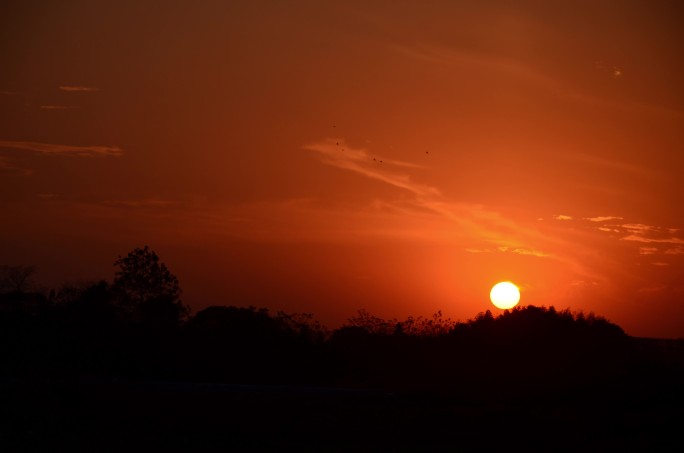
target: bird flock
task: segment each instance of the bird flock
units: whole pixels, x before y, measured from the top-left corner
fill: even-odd
[[[383,161],[384,160],[378,159],[375,157],[369,156],[370,159],[371,157],[373,161],[378,163],[382,165]],[[336,141],[336,146],[339,147],[341,152],[344,152],[345,150],[342,144],[341,146],[339,141]],[[429,151],[425,151],[425,155],[429,155]],[[336,125],[332,125],[333,128],[336,128]]]

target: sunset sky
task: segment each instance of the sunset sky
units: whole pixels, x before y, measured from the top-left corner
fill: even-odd
[[[438,310],[455,320],[466,320],[492,307],[488,290],[498,281],[511,280],[521,288],[521,304],[550,305],[603,315],[636,336],[684,337],[684,7],[674,1],[241,1],[11,1],[0,4],[0,264],[37,266],[36,280],[45,287],[113,277],[115,258],[148,244],[180,280],[184,300],[196,311],[216,303],[313,313],[331,328],[363,308],[381,317],[429,316]]]

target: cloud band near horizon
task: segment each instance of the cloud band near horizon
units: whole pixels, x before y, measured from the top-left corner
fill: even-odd
[[[99,146],[101,145],[85,146],[54,144],[34,142],[14,141],[0,140],[0,148],[5,148],[26,150],[45,154],[78,157],[93,157],[108,156],[119,157],[123,155],[123,151],[120,147],[114,146]]]

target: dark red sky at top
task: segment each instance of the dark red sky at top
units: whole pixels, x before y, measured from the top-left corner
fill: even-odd
[[[523,303],[597,312],[638,336],[684,337],[684,93],[681,82],[684,50],[683,9],[678,2],[652,1],[553,2],[265,1],[67,1],[3,1],[0,10],[0,170],[0,264],[34,264],[38,281],[45,286],[112,277],[114,258],[147,243],[180,279],[186,301],[196,310],[211,304],[258,305],[277,310],[312,312],[333,327],[362,308],[384,317],[426,316],[438,310],[455,319],[467,319],[491,307],[488,288],[501,279],[520,285]]]

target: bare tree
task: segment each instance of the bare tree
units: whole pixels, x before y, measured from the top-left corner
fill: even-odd
[[[137,248],[130,252],[124,257],[119,257],[114,264],[119,267],[114,280],[114,289],[119,292],[124,302],[144,317],[156,316],[185,318],[189,313],[189,308],[180,301],[181,291],[178,280],[159,259],[156,253],[147,246]]]
[[[36,270],[35,266],[12,266],[2,265],[0,268],[0,293],[22,293],[30,291],[32,289],[33,285],[32,277]]]

